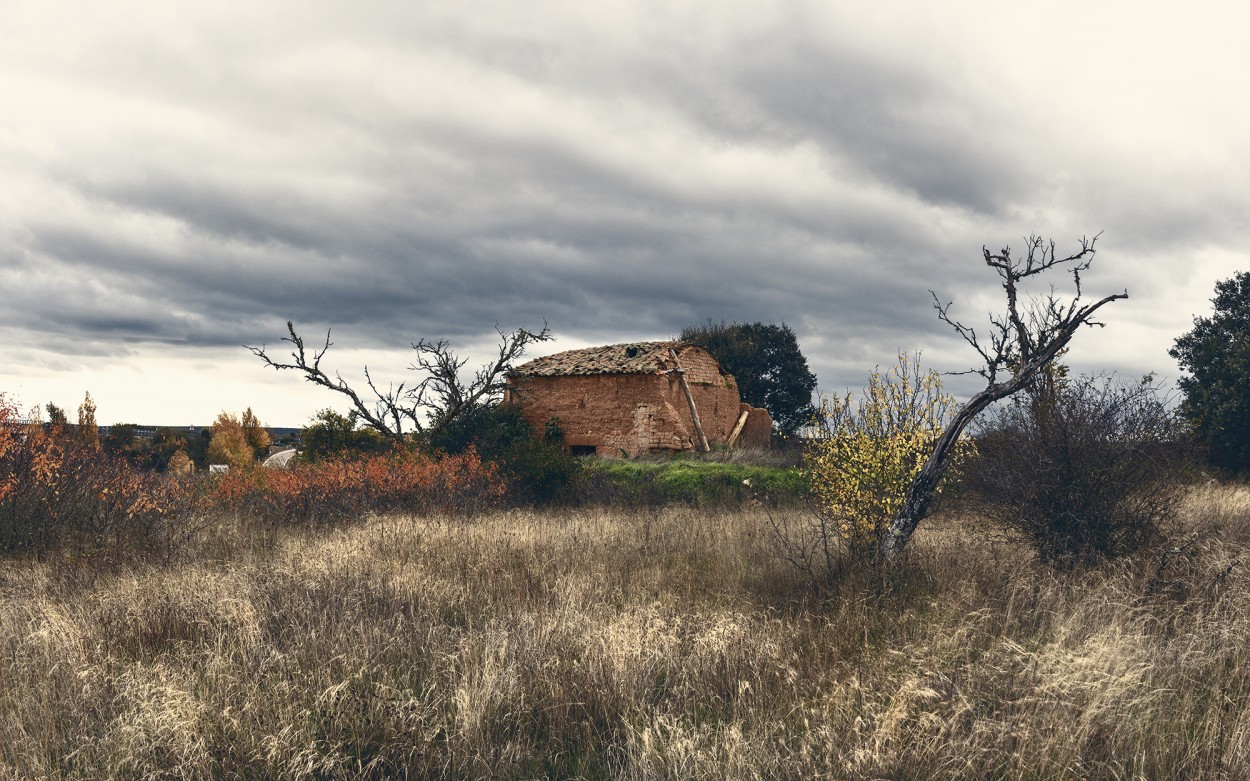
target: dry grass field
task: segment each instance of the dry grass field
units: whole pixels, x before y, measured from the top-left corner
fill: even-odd
[[[165,568],[92,561],[0,561],[0,770],[5,778],[182,778],[1065,779],[1250,779],[1250,491],[1208,486],[1190,498],[1184,523],[1197,534],[1183,549],[1074,573],[1055,573],[1039,565],[1026,549],[959,518],[937,519],[917,536],[908,565],[887,581],[849,568],[818,590],[775,558],[763,509],[711,513],[698,510],[502,512],[472,519],[376,518],[336,531],[264,533],[229,522],[206,532]]]

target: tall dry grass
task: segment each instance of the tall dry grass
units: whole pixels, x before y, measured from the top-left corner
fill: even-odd
[[[888,580],[850,568],[819,591],[774,558],[763,511],[503,512],[470,520],[384,516],[339,532],[278,531],[260,539],[228,525],[203,536],[177,567],[99,570],[89,563],[0,561],[0,765],[6,778],[622,778],[627,779],[1250,778],[1250,585],[1244,563],[1250,540],[1250,492],[1208,487],[1190,498],[1185,524],[1198,535],[1177,541],[1175,550],[1068,575],[1043,568],[1023,548],[948,518],[920,534],[908,565]]]

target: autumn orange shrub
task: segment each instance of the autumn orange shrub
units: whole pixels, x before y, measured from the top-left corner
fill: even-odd
[[[494,464],[483,463],[474,450],[460,454],[434,457],[406,450],[383,455],[341,456],[287,470],[260,468],[233,469],[217,478],[208,495],[213,502],[247,516],[270,522],[320,522],[359,517],[370,512],[393,512],[470,514],[499,504],[508,489]]]
[[[33,414],[31,420],[23,420],[13,402],[0,393],[0,550],[43,552],[66,545],[94,548],[133,548],[149,551],[168,545],[171,526],[189,510],[185,483],[153,473],[143,472],[124,461],[63,432],[60,426],[45,425]]]
[[[41,423],[36,412],[24,421],[15,404],[0,393],[0,551],[43,552],[66,546],[140,553],[172,553],[181,538],[201,520],[225,510],[265,522],[322,522],[360,517],[369,512],[391,512],[471,514],[501,503],[508,485],[494,464],[483,462],[474,450],[436,457],[408,451],[362,457],[341,456],[287,470],[246,467],[204,480],[140,470],[116,455],[87,445],[58,426]]]

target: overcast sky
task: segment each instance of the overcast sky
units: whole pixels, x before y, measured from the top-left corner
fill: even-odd
[[[1103,309],[1106,328],[1078,333],[1068,359],[1078,370],[1178,376],[1166,349],[1209,305],[1215,283],[1250,267],[1249,4],[1238,2],[621,2],[234,2],[4,0],[0,19],[0,389],[27,407],[52,401],[72,411],[90,390],[102,423],[200,424],[250,405],[267,425],[298,426],[340,397],[264,367],[241,344],[279,345],[288,318],[314,342],[334,330],[326,365],[355,380],[366,363],[377,379],[404,380],[414,339],[440,336],[479,359],[500,328],[550,326],[557,339],[539,352],[676,335],[684,324],[708,320],[789,322],[825,391],[860,386],[873,365],[890,363],[897,349],[923,350],[925,363],[942,371],[968,369],[976,356],[934,317],[929,290],[955,303],[954,314],[974,325],[999,306],[997,281],[980,256],[1038,232],[1072,251],[1082,235],[1103,234],[1084,291],[1092,297],[1128,290],[1130,298]],[[967,377],[948,383],[958,393],[974,390]]]

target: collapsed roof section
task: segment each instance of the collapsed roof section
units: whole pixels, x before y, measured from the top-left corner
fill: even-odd
[[[686,345],[678,341],[650,341],[600,346],[566,351],[535,359],[513,369],[513,374],[524,377],[538,377],[659,374],[676,368],[669,350],[682,350]]]

